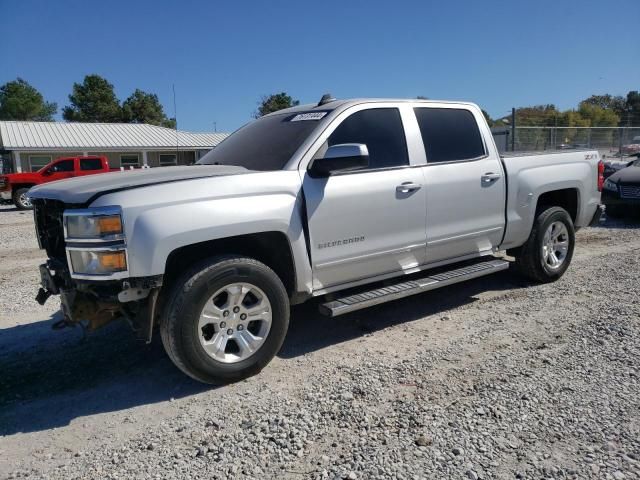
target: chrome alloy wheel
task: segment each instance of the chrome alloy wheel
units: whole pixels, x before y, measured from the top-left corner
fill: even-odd
[[[22,193],[19,197],[20,202],[23,206],[27,208],[31,208],[32,206],[31,202],[26,192],[24,193]]]
[[[567,256],[569,248],[569,236],[567,228],[564,223],[557,221],[550,224],[544,235],[542,243],[542,259],[547,267],[554,270],[560,268],[563,264]]]
[[[202,346],[209,356],[222,363],[237,363],[250,357],[262,346],[266,339],[270,330],[272,322],[272,310],[270,302],[267,296],[260,288],[248,283],[232,283],[218,290],[206,303],[200,315],[197,332]]]

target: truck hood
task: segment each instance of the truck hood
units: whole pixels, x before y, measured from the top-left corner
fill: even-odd
[[[631,166],[622,169],[611,175],[609,178],[612,182],[628,184],[626,183],[636,184],[640,184],[640,167]]]
[[[103,194],[164,183],[183,181],[208,177],[213,177],[249,173],[245,167],[216,165],[199,165],[195,166],[166,167],[151,169],[127,170],[75,178],[47,183],[33,188],[29,190],[29,197],[33,199],[47,199],[56,200],[71,204],[85,204]]]

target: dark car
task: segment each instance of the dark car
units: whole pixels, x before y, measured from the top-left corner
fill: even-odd
[[[606,207],[607,214],[611,216],[621,216],[634,210],[640,210],[640,159],[631,162],[627,167],[618,170],[605,180],[602,193],[602,202]]]
[[[609,161],[604,162],[604,170],[603,174],[605,179],[609,177],[620,170],[630,166],[636,161],[634,160],[624,163],[617,161],[613,162]]]

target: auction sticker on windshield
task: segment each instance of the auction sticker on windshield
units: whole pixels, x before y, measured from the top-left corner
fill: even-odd
[[[326,112],[310,112],[298,114],[293,117],[290,121],[293,122],[300,121],[319,120],[323,118],[328,112],[324,111]]]

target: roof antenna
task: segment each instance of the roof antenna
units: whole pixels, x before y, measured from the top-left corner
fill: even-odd
[[[317,105],[317,106],[321,106],[336,100],[330,93],[325,93],[321,98],[321,99]]]

